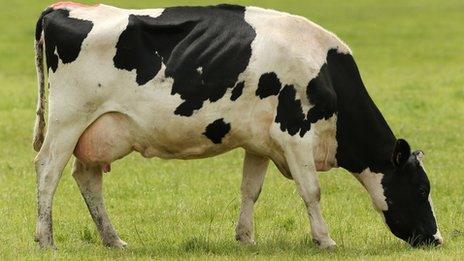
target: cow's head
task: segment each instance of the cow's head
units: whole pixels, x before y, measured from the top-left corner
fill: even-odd
[[[382,179],[381,184],[383,188],[387,209],[382,211],[386,223],[394,235],[408,242],[413,246],[428,245],[432,244],[437,245],[443,243],[438,229],[433,210],[430,193],[430,183],[428,179],[422,162],[423,152],[419,151],[411,152],[410,146],[405,140],[399,139],[396,143],[392,157],[394,168],[391,172],[385,173]]]

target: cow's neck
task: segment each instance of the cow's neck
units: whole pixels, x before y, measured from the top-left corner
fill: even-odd
[[[361,100],[353,101],[352,105],[347,105],[347,109],[339,112],[337,119],[337,142],[338,144],[336,157],[338,166],[344,168],[353,173],[360,173],[368,168],[372,171],[378,173],[383,173],[393,168],[391,161],[391,156],[395,145],[396,139],[388,125],[375,105],[366,93]]]
[[[385,211],[388,209],[384,194],[384,189],[382,182],[384,175],[388,175],[394,167],[391,161],[391,157],[394,147],[396,139],[382,116],[369,97],[366,92],[364,99],[368,99],[369,102],[360,103],[352,109],[356,109],[359,113],[359,120],[353,120],[357,115],[341,114],[351,120],[348,122],[339,119],[337,126],[337,138],[338,142],[337,155],[337,162],[340,166],[352,172],[365,188],[368,192],[376,209],[380,211]],[[356,127],[352,123],[358,124]],[[347,124],[345,127],[341,124]]]
[[[344,168],[353,173],[361,173],[368,168],[373,172],[377,173],[381,173],[392,168],[392,164],[390,160],[396,139],[382,115],[368,94],[360,76],[359,72],[353,57],[349,54],[338,53],[336,50],[329,50],[327,58],[327,63],[329,68],[330,78],[337,96],[337,129],[336,138],[338,143],[337,148],[336,158],[338,166]]]
[[[385,174],[372,172],[369,168],[360,173],[352,173],[364,187],[368,192],[370,196],[374,206],[376,210],[380,211],[384,211],[388,210],[388,207],[384,193],[384,189],[382,185],[382,179]]]
[[[335,50],[328,51],[327,61],[329,68],[331,81],[337,96],[337,149],[336,158],[338,166],[344,168],[353,173],[368,191],[377,209],[385,209],[386,205],[383,193],[382,178],[393,169],[391,158],[396,139],[393,133],[382,115],[370,97],[363,83],[356,64],[353,58],[350,54],[345,54],[339,53]]]

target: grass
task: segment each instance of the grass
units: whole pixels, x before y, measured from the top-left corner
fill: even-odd
[[[58,251],[39,251],[33,239],[36,215],[35,177],[32,160],[35,155],[31,145],[31,134],[34,116],[36,91],[32,42],[35,22],[40,12],[50,2],[13,0],[3,2],[0,11],[0,259],[87,259],[213,258],[234,259],[238,258],[277,259],[311,258],[322,259],[460,259],[464,254],[464,174],[464,154],[462,149],[464,137],[464,2],[460,0],[435,1],[419,0],[368,1],[360,0],[345,2],[332,0],[322,1],[273,0],[261,1],[232,1],[240,4],[264,6],[305,16],[335,32],[352,47],[368,90],[397,136],[407,138],[414,147],[424,150],[438,221],[446,242],[442,248],[413,249],[393,237],[373,210],[367,194],[355,180],[342,169],[320,174],[324,215],[339,248],[335,252],[318,251],[309,238],[309,226],[303,205],[293,183],[282,177],[274,167],[269,170],[255,214],[257,246],[241,247],[234,241],[234,228],[238,213],[240,175],[243,151],[239,150],[214,158],[192,161],[146,160],[137,155],[132,155],[114,164],[112,172],[105,176],[104,184],[107,206],[114,225],[131,247],[123,251],[103,247],[68,167],[57,191],[54,204],[54,232]],[[103,1],[122,7],[138,8],[159,6],[218,3],[214,1],[127,1]]]

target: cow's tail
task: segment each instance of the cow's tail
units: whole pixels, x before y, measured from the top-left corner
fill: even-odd
[[[33,140],[33,146],[34,150],[38,152],[41,148],[44,140],[45,124],[45,108],[46,104],[45,87],[44,57],[44,48],[43,25],[43,19],[45,15],[53,11],[53,9],[49,8],[42,13],[37,22],[35,36],[35,63],[37,75],[38,93],[36,112],[36,117],[34,129]]]

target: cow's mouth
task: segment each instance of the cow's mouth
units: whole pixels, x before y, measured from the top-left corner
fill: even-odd
[[[427,236],[417,235],[409,238],[407,241],[410,245],[416,248],[425,247],[431,247],[441,245],[441,241],[433,236]]]

